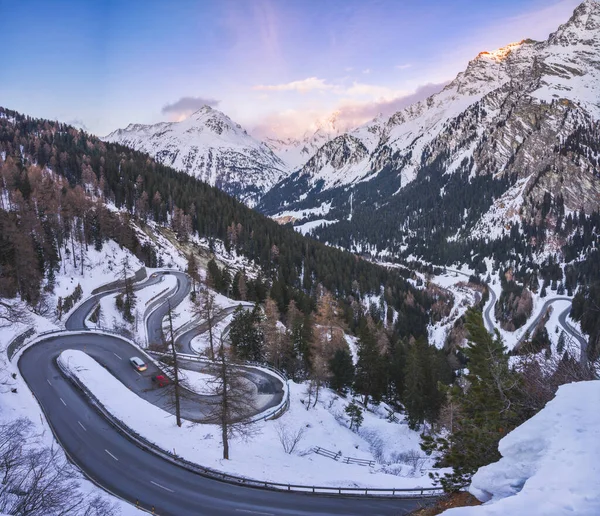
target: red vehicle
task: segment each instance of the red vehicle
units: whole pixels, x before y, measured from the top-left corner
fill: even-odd
[[[152,381],[157,384],[158,387],[163,387],[169,384],[169,378],[163,375],[155,375],[157,376],[152,376]]]

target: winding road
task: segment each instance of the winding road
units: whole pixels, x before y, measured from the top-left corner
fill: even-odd
[[[152,364],[146,373],[138,374],[128,363],[128,357],[140,354],[139,349],[118,336],[85,331],[84,320],[103,295],[109,295],[112,291],[96,295],[82,303],[67,320],[66,327],[80,332],[49,335],[23,351],[18,363],[20,371],[39,403],[56,437],[71,460],[94,482],[111,493],[149,512],[162,515],[264,515],[404,515],[423,503],[418,499],[328,496],[281,492],[235,485],[202,476],[141,447],[105,419],[84,394],[62,375],[56,361],[58,355],[65,349],[80,349],[93,357],[128,387],[145,399],[161,406],[165,403],[160,389],[153,389],[150,378],[157,370]],[[147,318],[147,328],[153,338],[160,336],[162,319],[168,308],[166,300]],[[189,291],[189,282],[183,273],[174,273],[178,280],[178,289],[170,298],[172,306],[183,300]],[[159,272],[134,288],[139,289],[155,284],[161,280]]]
[[[553,303],[563,301],[569,301],[569,306],[558,315],[559,323],[566,333],[579,344],[580,350],[580,359],[581,363],[585,363],[587,359],[587,348],[588,344],[586,339],[570,324],[568,320],[571,310],[572,299],[568,297],[555,297],[544,302],[537,315],[529,324],[526,331],[516,344],[513,350],[518,350],[521,345],[526,335],[532,335],[540,321],[544,316],[547,310]],[[487,330],[492,333],[495,328],[492,314],[497,301],[497,297],[494,291],[488,285],[488,291],[490,294],[490,300],[484,310],[484,322]]]
[[[558,316],[560,324],[567,334],[579,344],[580,348],[580,362],[585,363],[587,359],[587,348],[588,344],[586,339],[569,323],[568,318],[571,311],[571,304]],[[546,312],[549,306],[555,302],[562,301],[567,301],[571,303],[572,299],[568,297],[556,297],[546,301],[542,306],[538,314],[532,322],[528,326],[527,330],[516,345],[514,349],[518,349],[527,334],[531,335]],[[492,288],[488,284],[488,291],[490,295],[490,299],[483,311],[484,324],[489,333],[493,333],[496,327],[494,320],[493,312],[498,298]],[[467,277],[470,275],[458,270],[446,268],[447,271]]]

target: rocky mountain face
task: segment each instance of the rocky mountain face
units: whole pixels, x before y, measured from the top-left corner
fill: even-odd
[[[104,138],[106,141],[119,143],[147,153],[160,162],[187,173],[211,184],[238,198],[250,206],[254,206],[261,196],[288,173],[288,165],[275,155],[269,146],[253,138],[241,126],[219,111],[205,106],[184,121],[151,125],[132,124],[124,129],[118,129]]]
[[[356,234],[356,227],[348,227],[348,218],[361,202],[370,204],[363,211],[363,216],[377,220],[372,211],[387,207],[390,216],[394,215],[389,207],[398,203],[407,187],[420,178],[410,190],[410,198],[402,206],[408,206],[416,195],[424,199],[435,194],[441,204],[452,202],[446,195],[459,176],[466,187],[503,180],[501,187],[496,184],[487,206],[478,206],[478,213],[463,216],[463,235],[475,230],[488,235],[493,228],[512,220],[535,217],[546,194],[563,198],[566,211],[585,209],[587,213],[600,208],[600,150],[597,138],[600,116],[600,3],[596,0],[586,0],[575,10],[571,19],[542,42],[527,40],[509,45],[494,52],[482,52],[442,91],[395,114],[387,120],[379,120],[327,142],[300,170],[286,178],[262,199],[259,208],[268,213],[304,211],[331,203],[328,218],[339,222],[316,234],[328,239],[338,232]],[[391,238],[397,243],[402,240],[412,221],[403,220],[392,233],[372,243],[382,249]],[[426,179],[434,168],[440,177]],[[439,192],[430,192],[434,182],[440,188]],[[350,204],[351,191],[355,208]]]

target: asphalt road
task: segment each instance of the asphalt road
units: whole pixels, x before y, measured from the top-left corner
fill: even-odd
[[[484,311],[484,321],[486,328],[490,333],[494,333],[495,325],[492,316],[493,310],[497,301],[497,297],[494,291],[488,286],[488,291],[490,295],[491,301],[487,307]]]
[[[192,328],[179,335],[175,340],[176,347],[179,352],[192,355],[195,355],[196,353],[191,346],[191,341],[197,336],[207,332],[208,331],[208,327],[207,323],[203,323]],[[236,310],[237,306],[226,308],[225,307],[215,320],[215,324],[221,321]],[[214,343],[213,341],[216,350],[218,345],[218,336],[214,334]]]
[[[581,352],[580,357],[581,362],[585,363],[587,359],[587,340],[580,335],[568,321],[568,317],[571,310],[571,305],[559,315],[559,322],[562,327],[569,336],[579,343]],[[493,317],[493,311],[498,298],[495,293],[488,285],[488,291],[490,294],[491,301],[485,309],[483,315],[484,319],[484,323],[488,332],[493,333],[496,327]],[[529,325],[527,332],[531,335],[549,306],[556,301],[561,301],[565,300],[571,302],[573,299],[566,297],[558,297],[546,301],[543,305],[540,311],[534,320]],[[466,273],[452,269],[447,270],[464,276],[468,276]],[[522,344],[523,336],[516,345],[515,350]]]
[[[65,328],[68,330],[75,330],[86,329],[85,320],[89,314],[98,303],[102,297],[118,292],[119,288],[101,293],[92,296],[79,305],[70,315],[65,322]],[[134,290],[139,290],[158,283],[162,281],[162,277],[163,273],[155,273],[149,277],[146,281],[140,283],[134,284]]]
[[[147,510],[162,515],[235,515],[253,514],[272,515],[404,515],[423,504],[419,499],[401,499],[313,496],[302,494],[270,491],[229,484],[203,477],[142,449],[105,420],[78,389],[62,375],[55,360],[64,349],[81,349],[102,364],[123,383],[146,399],[159,405],[165,401],[164,390],[155,388],[149,378],[156,372],[151,365],[146,373],[139,374],[128,364],[128,358],[140,352],[134,346],[116,336],[102,335],[91,331],[81,335],[52,335],[26,350],[19,359],[18,365],[21,373],[39,402],[54,433],[70,458],[86,475],[106,490]],[[86,316],[100,299],[95,296],[81,305],[67,321],[69,329],[81,329]],[[164,302],[148,320],[148,326],[156,336],[168,306]],[[184,299],[189,289],[187,278],[183,274],[184,281],[178,276],[179,289],[171,298],[172,307]],[[158,274],[135,288],[142,288],[161,280]]]
[[[47,339],[25,351],[19,361],[19,369],[41,405],[54,432],[72,461],[94,481],[108,491],[135,504],[138,500],[141,507],[162,515],[242,515],[246,514],[299,515],[337,514],[342,515],[402,515],[419,506],[419,500],[328,497],[269,491],[228,484],[200,476],[142,449],[120,433],[97,412],[79,390],[62,376],[55,359],[63,349],[82,349],[99,361],[109,353],[124,354],[130,345],[117,337],[91,334],[80,336],[58,336]],[[131,381],[135,382],[135,371],[130,367]],[[92,342],[88,339],[101,339]]]
[[[162,342],[163,337],[162,324],[163,318],[167,315],[170,305],[173,309],[186,298],[190,292],[191,286],[190,278],[185,273],[174,271],[162,273],[175,276],[177,283],[177,290],[152,312],[147,319],[146,326],[147,336],[149,344]]]

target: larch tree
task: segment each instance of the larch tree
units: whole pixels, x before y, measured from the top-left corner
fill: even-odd
[[[215,296],[209,289],[205,287],[200,290],[192,305],[192,315],[205,323],[209,340],[209,358],[214,361],[215,355],[215,326],[222,318],[224,314],[223,309],[216,303]]]
[[[280,314],[276,303],[272,298],[267,298],[265,302],[264,316],[260,324],[264,340],[264,352],[265,360],[277,368],[281,368],[288,363],[291,355],[290,342],[288,335],[280,321]]]
[[[248,422],[248,419],[256,409],[255,389],[249,380],[243,377],[240,369],[236,367],[224,346],[223,335],[220,335],[216,365],[210,370],[214,377],[209,383],[210,392],[211,396],[207,398],[206,403],[208,410],[207,421],[220,426],[223,449],[223,459],[229,460],[230,456],[230,440],[235,437],[246,439],[255,433],[254,425]]]

